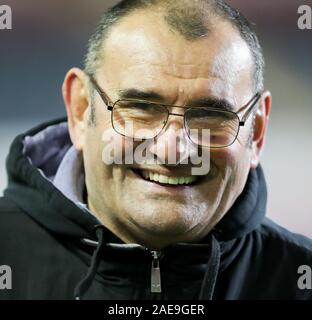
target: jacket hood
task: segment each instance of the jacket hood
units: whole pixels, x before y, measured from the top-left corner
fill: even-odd
[[[95,234],[94,227],[100,224],[99,220],[84,206],[82,197],[84,186],[83,166],[82,161],[78,159],[71,168],[65,184],[59,177],[65,178],[64,171],[68,172],[64,163],[70,162],[73,147],[69,135],[66,117],[45,123],[16,137],[11,146],[7,161],[8,185],[3,194],[19,206],[24,211],[45,228],[55,233],[71,237],[97,239]],[[260,165],[255,169],[251,170],[244,190],[229,211],[214,229],[217,238],[224,241],[231,240],[245,235],[259,226],[265,215],[267,195],[266,185],[262,169]],[[121,243],[122,241],[107,230],[106,234],[112,241]],[[72,186],[66,189],[66,183]]]

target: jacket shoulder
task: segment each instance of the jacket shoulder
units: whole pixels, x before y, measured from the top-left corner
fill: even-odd
[[[9,198],[4,196],[5,197],[0,197],[0,242],[2,239],[2,237],[6,237],[7,235],[12,233],[13,229],[15,235],[19,234],[21,236],[27,234],[35,229],[39,229],[37,223],[32,219],[17,205]]]
[[[0,197],[0,219],[2,219],[4,215],[5,215],[8,213],[20,213],[21,211],[21,210],[16,204],[6,197]]]
[[[259,234],[260,232],[261,237],[266,243],[271,245],[276,248],[276,247],[280,247],[289,250],[289,252],[297,252],[298,254],[302,254],[310,258],[312,263],[312,239],[300,234],[292,232],[274,222],[270,219],[266,218],[258,230]]]

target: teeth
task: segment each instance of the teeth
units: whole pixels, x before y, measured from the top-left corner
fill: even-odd
[[[169,180],[169,177],[168,176],[160,175],[159,176],[158,182],[159,180],[159,182],[164,184],[168,184]],[[154,179],[150,179],[155,181],[157,180]]]
[[[170,184],[176,185],[179,184],[179,179],[178,178],[170,177],[168,183],[169,181],[169,185]]]
[[[159,175],[158,174],[150,173],[149,174],[149,179],[155,181],[157,181],[158,183],[159,179]]]
[[[156,173],[149,172],[147,171],[143,171],[142,174],[144,178],[149,180],[152,181],[158,182],[164,184],[178,185],[179,184],[189,184],[195,182],[198,178],[197,176],[179,177],[170,177]]]

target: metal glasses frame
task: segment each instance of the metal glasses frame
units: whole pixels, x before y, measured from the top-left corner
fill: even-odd
[[[122,101],[144,103],[154,105],[160,105],[164,107],[167,111],[167,118],[161,131],[152,138],[153,139],[161,134],[167,125],[170,114],[171,115],[184,117],[184,129],[189,127],[187,126],[185,114],[190,110],[197,109],[195,110],[202,109],[218,112],[224,112],[232,114],[237,117],[239,126],[235,137],[233,141],[229,144],[224,146],[208,147],[212,149],[225,148],[231,146],[236,140],[240,132],[240,128],[244,126],[249,117],[255,109],[259,100],[261,99],[262,93],[258,92],[243,106],[236,112],[230,111],[225,109],[206,107],[202,107],[198,108],[183,106],[178,106],[166,104],[162,104],[151,102],[145,100],[133,99],[119,99],[116,101],[114,103],[99,85],[92,75],[88,74],[88,76],[92,84],[100,96],[106,106],[108,110],[112,112],[111,118],[111,122],[114,129],[117,133],[123,136],[131,138],[122,134],[115,129],[113,118],[113,110],[116,104]],[[184,114],[179,114],[170,112],[168,108],[180,108],[185,110]],[[196,144],[189,135],[188,131],[185,130],[191,142],[202,147],[206,148],[207,146]],[[247,109],[240,119],[238,114],[242,112],[246,107]]]

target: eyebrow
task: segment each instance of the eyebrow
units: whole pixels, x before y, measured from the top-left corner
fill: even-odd
[[[156,102],[165,102],[165,98],[161,95],[153,91],[143,91],[135,89],[126,89],[122,90],[119,90],[119,97],[122,99],[129,99],[148,100],[152,100]]]
[[[129,89],[119,90],[119,95],[120,99],[130,99],[145,100],[148,102],[159,102],[165,104],[166,98],[160,94],[154,91],[143,91],[136,89],[133,88]],[[185,105],[188,107],[205,107],[209,106],[211,108],[220,109],[229,111],[233,112],[235,108],[230,102],[225,99],[220,99],[213,97],[203,97],[192,100]]]

